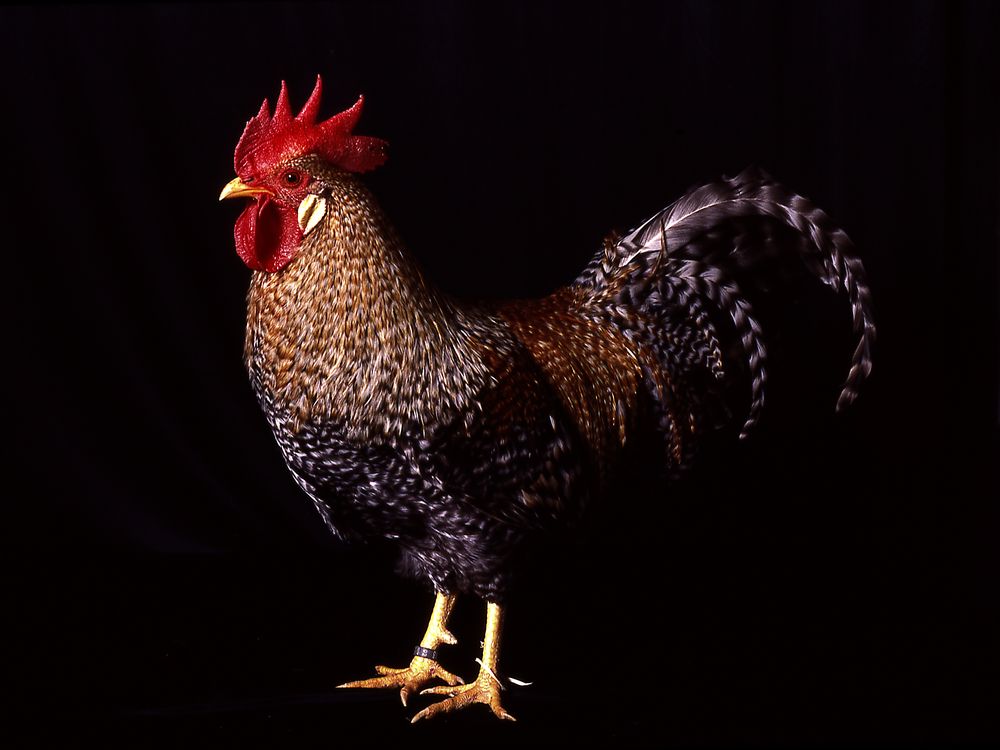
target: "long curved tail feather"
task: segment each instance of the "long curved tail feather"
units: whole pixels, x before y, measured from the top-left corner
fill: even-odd
[[[826,214],[807,199],[784,188],[763,171],[751,167],[732,179],[725,178],[694,189],[600,252],[574,283],[587,289],[593,301],[626,327],[637,316],[662,322],[674,321],[669,333],[651,343],[670,375],[687,374],[697,365],[720,377],[723,365],[715,329],[705,313],[704,302],[716,308],[730,319],[751,379],[751,403],[740,437],[744,437],[760,417],[765,395],[767,352],[758,320],[737,279],[764,272],[769,263],[797,255],[811,274],[828,286],[847,295],[858,340],[836,407],[838,412],[856,399],[860,385],[872,370],[872,347],[876,334],[871,312],[871,297],[863,266],[848,236]],[[791,228],[795,234],[774,231],[774,223]]]

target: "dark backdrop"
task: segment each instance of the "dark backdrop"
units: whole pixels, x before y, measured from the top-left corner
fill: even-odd
[[[7,672],[30,731],[228,745],[261,738],[281,746],[412,736],[467,743],[478,730],[506,744],[589,738],[700,745],[983,742],[995,734],[995,594],[997,399],[997,12],[991,3],[679,3],[581,6],[371,3],[3,9],[0,14],[3,85],[7,407],[8,607],[12,651],[25,668]],[[248,272],[234,253],[231,232],[238,207],[216,203],[244,123],[285,77],[300,104],[318,72],[324,75],[326,115],[368,97],[360,131],[389,139],[392,158],[369,181],[429,274],[451,292],[471,296],[537,296],[574,277],[611,228],[627,229],[696,183],[758,164],[823,207],[852,235],[869,271],[880,333],[874,374],[854,410],[835,418],[831,408],[850,353],[847,312],[815,285],[788,295],[789,311],[770,333],[777,353],[770,412],[750,441],[718,440],[690,479],[666,490],[640,482],[621,485],[591,539],[538,570],[512,603],[504,671],[535,683],[506,697],[519,725],[498,726],[477,712],[413,730],[392,694],[339,694],[331,686],[367,675],[374,663],[404,663],[423,628],[431,598],[417,586],[395,579],[389,553],[333,543],[289,479],[240,365]],[[463,645],[448,652],[447,664],[471,678],[483,612],[466,600],[455,621]]]

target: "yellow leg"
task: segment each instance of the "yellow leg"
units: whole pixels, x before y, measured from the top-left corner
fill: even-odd
[[[425,689],[420,694],[448,695],[447,699],[426,708],[415,715],[412,722],[457,710],[476,703],[485,703],[499,719],[514,721],[514,717],[501,706],[500,693],[503,688],[499,680],[498,671],[499,651],[503,614],[503,610],[498,604],[490,602],[487,606],[487,621],[483,644],[483,652],[480,671],[476,681],[467,685],[456,686],[452,684]]]
[[[403,706],[407,705],[408,698],[427,683],[436,678],[441,679],[449,685],[460,685],[464,683],[462,679],[442,668],[436,660],[422,656],[414,656],[408,667],[394,668],[383,666],[376,666],[378,677],[350,682],[337,686],[341,688],[379,688],[400,687],[400,696]],[[445,594],[438,592],[428,626],[420,645],[424,649],[435,650],[443,644],[454,645],[458,640],[447,630],[447,623],[457,597],[453,594]]]

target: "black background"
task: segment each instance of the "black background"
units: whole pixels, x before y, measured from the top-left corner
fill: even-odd
[[[604,6],[375,3],[2,9],[0,19],[4,88],[7,408],[8,603],[14,703],[30,732],[169,743],[313,745],[379,739],[495,740],[505,743],[615,739],[685,745],[985,742],[996,735],[995,589],[997,402],[997,12],[992,3],[689,3]],[[346,549],[333,542],[289,479],[240,364],[248,272],[235,255],[231,234],[238,207],[216,203],[242,126],[284,77],[300,105],[318,73],[324,75],[326,115],[367,94],[360,132],[389,139],[391,160],[368,180],[429,275],[456,295],[494,297],[540,295],[575,276],[611,228],[626,229],[702,181],[758,164],[823,207],[853,237],[869,270],[879,332],[874,375],[851,412],[834,417],[832,406],[851,351],[846,306],[813,285],[791,294],[770,335],[776,354],[770,412],[751,440],[714,442],[690,479],[668,488],[623,481],[588,541],[540,567],[512,602],[502,663],[506,673],[535,682],[505,698],[520,723],[502,727],[478,711],[413,729],[394,695],[338,693],[333,685],[369,674],[373,663],[404,664],[426,621],[429,594],[393,576],[391,555],[380,549]],[[479,602],[463,601],[454,622],[462,645],[447,652],[445,664],[471,678],[482,619]]]

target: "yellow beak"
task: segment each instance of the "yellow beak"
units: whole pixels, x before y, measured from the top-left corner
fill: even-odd
[[[265,188],[248,186],[238,177],[225,185],[219,196],[220,201],[230,198],[245,197],[261,194],[273,195],[272,191]]]

